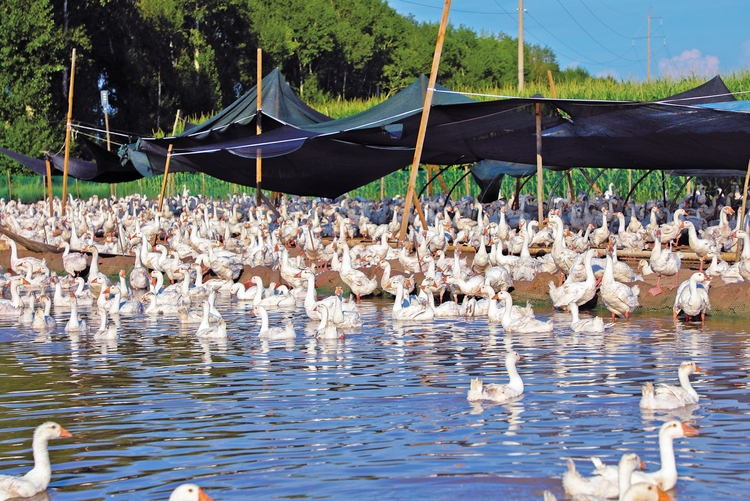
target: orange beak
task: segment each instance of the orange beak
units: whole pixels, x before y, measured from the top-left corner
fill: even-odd
[[[673,498],[668,494],[659,488],[655,486],[653,486],[657,489],[658,495],[658,501],[673,501]]]
[[[684,435],[687,437],[690,437],[699,435],[699,431],[696,429],[684,423],[681,423]]]
[[[66,429],[61,426],[60,429],[60,437],[63,438],[68,438],[72,437],[72,434],[66,430]]]
[[[199,487],[198,494],[198,501],[213,501],[212,498],[201,489]]]

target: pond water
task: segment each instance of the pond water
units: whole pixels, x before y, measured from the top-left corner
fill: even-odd
[[[298,334],[294,343],[262,343],[256,335],[259,324],[247,305],[220,298],[218,305],[228,322],[230,338],[225,344],[201,343],[194,335],[195,327],[181,327],[176,318],[122,317],[119,342],[101,344],[90,336],[70,337],[60,329],[47,335],[0,320],[0,453],[3,473],[19,474],[29,470],[32,429],[45,420],[56,420],[75,436],[50,442],[53,476],[48,494],[51,500],[167,499],[173,487],[188,480],[199,484],[216,500],[312,498],[317,499],[541,499],[544,488],[562,497],[561,477],[571,456],[585,475],[593,470],[588,458],[595,455],[614,465],[625,451],[637,452],[652,470],[660,468],[657,435],[661,422],[676,417],[696,427],[701,435],[674,441],[680,479],[672,494],[678,500],[747,498],[750,464],[750,341],[745,322],[710,317],[705,325],[676,323],[667,317],[639,316],[600,335],[578,335],[570,331],[568,313],[537,310],[538,317],[555,319],[555,333],[508,335],[485,320],[442,320],[415,324],[391,322],[389,301],[364,300],[361,309],[366,328],[334,343],[309,338],[317,323],[307,320],[303,309],[269,312],[272,326],[292,318]],[[647,380],[677,384],[677,366],[685,359],[693,359],[706,373],[691,376],[702,403],[676,412],[643,412],[639,409],[640,387]],[[508,382],[503,360],[509,347],[524,356],[518,367],[527,389],[521,397],[508,404],[472,404],[465,400],[470,378],[480,376],[487,382]],[[67,310],[53,312],[61,326],[68,318]],[[82,309],[90,324],[99,325],[89,310]]]

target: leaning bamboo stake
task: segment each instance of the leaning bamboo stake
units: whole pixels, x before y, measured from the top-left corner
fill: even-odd
[[[542,160],[541,111],[541,103],[536,103],[536,150],[537,172],[537,199],[538,213],[537,218],[540,222],[544,219],[543,206],[543,177]]]
[[[48,187],[47,191],[49,196],[49,216],[52,218],[54,213],[53,208],[53,202],[54,198],[53,195],[53,190],[51,170],[51,163],[49,157],[45,157],[46,163],[47,179]]]
[[[747,204],[748,190],[748,186],[750,179],[750,162],[749,160],[744,185],[742,203],[741,209],[738,215],[737,219],[736,230],[742,229],[744,231],[745,229],[743,224],[744,216],[746,212]],[[740,261],[741,249],[742,246],[738,244],[736,254],[735,261]],[[744,243],[744,239],[740,241],[738,238],[738,242],[741,241]]]
[[[71,73],[70,77],[69,90],[68,109],[66,125],[65,152],[64,157],[63,186],[62,190],[61,209],[62,215],[66,215],[66,208],[67,188],[70,152],[71,134],[71,130],[73,99],[75,68],[76,51],[74,47],[72,52]]]
[[[12,191],[11,174],[9,169],[7,172],[8,181],[9,197],[8,196],[9,201],[12,200]]]
[[[412,198],[415,198],[415,185],[425,137],[438,69],[450,10],[451,0],[445,0],[445,2],[435,49],[431,71],[425,98],[423,111],[421,119],[407,193],[400,231],[399,241],[404,242],[406,235],[409,215],[411,208]],[[426,230],[427,224],[419,207],[422,224]]]
[[[171,159],[173,145],[171,143],[168,148],[163,179],[158,204],[158,212],[161,212],[168,176],[169,171],[169,167]]]
[[[257,70],[256,117],[256,134],[260,135],[262,132],[261,116],[262,110],[262,49],[258,48],[257,51]],[[256,205],[260,205],[261,201],[262,164],[262,157],[261,150],[257,148],[256,153]]]

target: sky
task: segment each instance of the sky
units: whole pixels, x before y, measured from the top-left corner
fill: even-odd
[[[647,77],[648,31],[649,13],[651,17],[651,79],[669,76],[677,79],[687,75],[710,78],[718,74],[726,75],[734,71],[750,69],[750,0],[523,0],[524,43],[549,47],[555,54],[561,69],[580,66],[594,76],[610,76],[619,80],[645,81]],[[518,37],[518,0],[452,0],[448,21],[455,26],[465,25],[478,33],[505,33],[514,38]],[[418,21],[440,22],[445,0],[387,0],[389,6],[402,15],[412,15]]]

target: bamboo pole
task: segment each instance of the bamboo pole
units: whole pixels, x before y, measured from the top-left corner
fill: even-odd
[[[469,169],[468,165],[464,165],[464,170],[465,178],[464,176],[465,184],[466,197],[470,197],[470,182],[468,174],[469,173]]]
[[[159,198],[158,205],[158,212],[161,212],[166,186],[171,158],[173,146],[171,143],[168,148],[163,179]]]
[[[48,187],[47,191],[49,196],[49,216],[53,217],[54,213],[53,208],[53,199],[54,201],[53,192],[52,180],[51,169],[51,163],[48,156],[45,159],[47,175],[47,179]]]
[[[742,205],[739,213],[737,219],[736,230],[745,229],[743,224],[744,216],[746,212],[747,205],[748,189],[748,185],[750,181],[750,161],[749,161],[745,179],[743,192]],[[741,252],[741,245],[737,245],[737,249],[736,254],[735,261],[739,261]]]
[[[71,73],[70,76],[69,91],[68,108],[66,124],[65,152],[64,159],[63,183],[61,205],[62,203],[61,210],[63,217],[66,213],[66,207],[67,189],[69,165],[71,136],[72,109],[73,105],[74,82],[75,76],[75,67],[76,51],[74,47],[72,51]]]
[[[428,184],[428,196],[432,199],[434,194],[433,193],[432,172],[432,165],[428,164],[426,166],[426,177]]]
[[[257,51],[257,72],[256,115],[256,134],[260,135],[262,132],[261,116],[262,112],[262,49],[258,48]],[[260,149],[256,149],[256,205],[260,205],[261,201],[262,165],[262,154]]]
[[[385,181],[384,177],[381,177],[380,194],[380,200],[382,201],[385,197]]]
[[[415,198],[415,185],[428,121],[441,54],[450,10],[451,0],[445,0],[443,12],[439,29],[428,86],[426,93],[414,157],[412,165],[400,232],[399,241],[402,242],[405,240],[408,224],[409,213],[411,208],[412,198]],[[419,208],[422,219],[422,225],[426,230],[427,224]]]
[[[541,109],[541,103],[536,103],[536,149],[537,171],[537,199],[538,213],[537,217],[540,222],[544,219],[543,206],[543,177],[542,160]]]
[[[109,128],[108,113],[107,107],[103,107],[104,116],[105,120],[105,124],[107,147],[107,151],[111,151],[110,130]],[[114,183],[110,183],[110,197],[116,198],[116,186]],[[105,92],[107,91],[102,91]]]
[[[10,170],[7,170],[8,183],[9,193],[9,201],[12,200],[12,191],[11,174]]]

